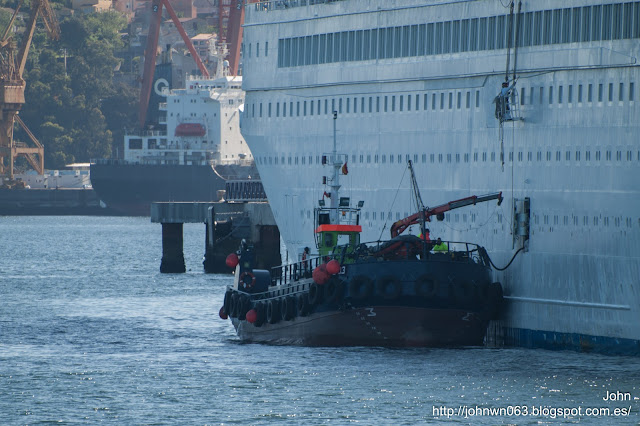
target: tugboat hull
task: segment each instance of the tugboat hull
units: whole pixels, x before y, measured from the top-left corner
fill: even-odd
[[[373,306],[365,308],[356,308],[344,311],[322,312],[274,324],[264,324],[259,328],[245,321],[233,319],[233,323],[239,337],[246,342],[289,345],[318,346],[366,346],[411,347],[477,346],[482,344],[489,318],[485,314],[459,309],[433,309],[414,307],[388,306]]]

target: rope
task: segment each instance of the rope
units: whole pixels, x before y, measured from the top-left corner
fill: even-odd
[[[407,171],[408,167],[404,170],[402,177],[395,195],[390,208],[389,212],[390,212],[394,205],[401,187],[403,181]],[[382,235],[388,223],[388,219],[386,219],[384,225],[378,238],[378,240],[381,240]]]
[[[493,262],[487,252],[487,259],[488,257],[490,263],[493,268],[499,271],[503,271],[507,269],[512,263],[516,256],[523,250],[524,250],[524,247],[522,247],[516,251],[513,256],[509,262],[505,267],[501,268],[497,267]]]

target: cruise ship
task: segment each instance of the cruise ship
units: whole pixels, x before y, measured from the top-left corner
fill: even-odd
[[[507,305],[501,321],[492,325],[495,340],[506,345],[633,354],[640,354],[640,99],[640,41],[640,2],[634,1],[472,0],[278,0],[246,3],[243,49],[245,103],[241,131],[253,154],[272,209],[291,258],[296,259],[306,246],[314,247],[314,209],[329,186],[321,160],[332,147],[332,112],[337,111],[337,144],[349,171],[342,179],[342,192],[356,202],[363,201],[361,226],[364,242],[386,238],[392,223],[415,212],[405,165],[412,160],[425,205],[433,205],[474,194],[503,190],[505,201],[499,206],[485,204],[446,214],[444,221],[430,223],[431,235],[450,240],[474,241],[485,246],[496,266],[504,266],[521,250],[507,269],[493,272],[504,288]]]

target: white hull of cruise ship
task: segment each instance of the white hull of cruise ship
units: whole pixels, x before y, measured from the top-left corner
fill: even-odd
[[[526,248],[504,272],[496,272],[496,279],[503,284],[509,305],[501,325],[507,344],[629,353],[640,353],[640,106],[640,70],[636,61],[640,51],[640,2],[574,1],[569,9],[558,9],[558,2],[547,0],[523,0],[517,60],[511,48],[510,67],[517,61],[516,108],[511,108],[521,119],[504,123],[502,144],[493,101],[506,77],[507,41],[495,35],[508,33],[509,11],[501,1],[344,0],[303,6],[302,2],[247,4],[244,38],[244,89],[247,93],[241,130],[252,152],[283,239],[293,258],[306,246],[314,247],[313,209],[326,189],[321,180],[329,173],[321,164],[321,157],[332,149],[332,109],[338,110],[338,151],[346,155],[349,173],[341,179],[343,193],[356,202],[363,199],[363,241],[387,239],[390,224],[414,212],[406,165],[412,159],[425,204],[433,205],[474,194],[503,190],[506,200],[500,207],[487,203],[447,214],[445,221],[431,223],[431,235],[457,241],[471,241],[484,245],[497,266],[506,265],[523,241],[512,228],[525,198],[530,199],[530,227]]]

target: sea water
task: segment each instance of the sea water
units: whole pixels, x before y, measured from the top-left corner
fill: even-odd
[[[206,275],[202,269],[205,235],[204,224],[184,225],[186,274],[160,274],[161,226],[143,218],[81,217],[0,217],[0,424],[196,424],[418,424],[433,423],[534,424],[550,422],[636,424],[640,421],[640,358],[520,349],[471,348],[449,349],[317,348],[241,344],[230,322],[217,317],[226,287],[232,280],[231,275]]]

